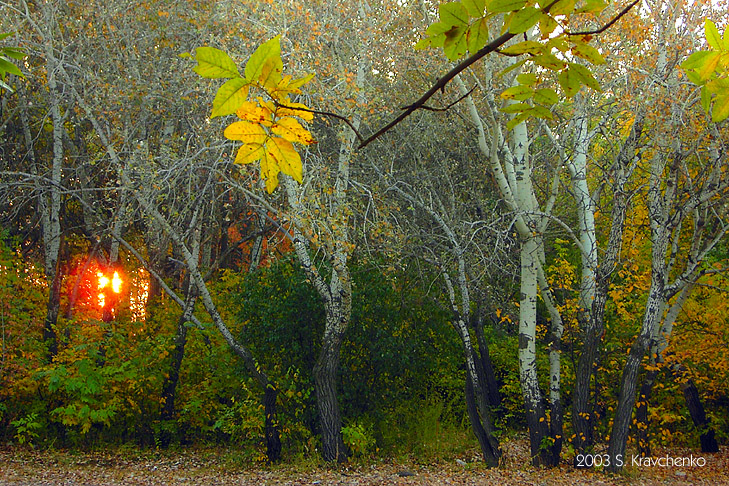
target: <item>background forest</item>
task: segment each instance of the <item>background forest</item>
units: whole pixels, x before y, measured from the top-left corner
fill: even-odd
[[[626,4],[562,0],[541,11],[531,2],[466,0],[444,4],[431,0],[39,1],[0,1],[3,84],[0,99],[0,441],[43,447],[234,445],[251,461],[321,457],[327,461],[405,453],[435,459],[478,447],[487,465],[499,464],[502,439],[527,430],[534,464],[552,465],[607,446],[612,468],[628,448],[650,456],[651,446],[687,446],[712,453],[729,435],[729,308],[726,300],[729,214],[729,83],[729,6],[726,1],[643,0],[621,15]],[[357,146],[432,87],[435,80],[506,32],[510,35],[495,51],[462,71],[415,112],[363,148]],[[292,164],[273,169],[243,153],[252,136],[241,131],[268,116],[281,153],[298,142]]]

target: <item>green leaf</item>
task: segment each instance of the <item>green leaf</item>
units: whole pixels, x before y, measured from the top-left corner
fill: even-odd
[[[0,80],[0,88],[6,89],[9,93],[14,93],[14,89],[9,85],[6,83],[1,79]]]
[[[279,73],[283,71],[283,66],[281,58],[280,39],[280,35],[278,35],[259,46],[249,59],[245,67],[245,78],[250,82],[256,81],[261,75],[267,60],[273,59],[274,64],[273,69],[278,71]]]
[[[705,21],[705,35],[708,42],[710,46],[717,50],[722,50],[723,46],[722,39],[714,22],[707,18]]]
[[[548,107],[538,104],[536,104],[531,108],[530,113],[534,116],[538,118],[545,119],[553,119],[553,115],[551,111]]]
[[[583,84],[598,92],[602,91],[599,83],[594,77],[591,71],[586,67],[582,65],[574,63],[570,63],[569,66],[570,71],[574,71],[575,76],[577,76],[578,80]]]
[[[532,73],[525,73],[517,75],[517,80],[521,85],[532,86],[536,85],[538,80],[536,75]]]
[[[525,111],[531,109],[531,105],[527,103],[513,103],[501,108],[500,107],[500,111],[507,113],[520,113]]]
[[[729,117],[729,92],[725,92],[716,96],[713,106],[712,111],[712,120],[716,123],[723,121]]]
[[[548,10],[551,15],[566,15],[571,14],[575,7],[576,0],[560,0]]]
[[[542,54],[544,55],[535,56],[531,59],[534,63],[545,68],[555,71],[559,71],[563,69],[567,64],[552,54]]]
[[[478,52],[481,48],[485,46],[489,39],[488,23],[486,18],[481,18],[475,22],[468,28],[466,36],[467,36],[467,44],[469,52],[474,53]]]
[[[509,32],[517,34],[526,32],[535,25],[543,14],[540,9],[533,7],[526,7],[514,13],[509,26]]]
[[[223,84],[217,91],[213,104],[211,118],[229,115],[235,113],[242,103],[246,101],[250,85],[246,79],[240,77],[236,77]]]
[[[607,3],[603,0],[587,0],[585,5],[575,11],[577,13],[594,13],[596,14],[603,11],[607,7]]]
[[[421,50],[429,48],[435,46],[432,46],[432,38],[430,37],[425,37],[420,40],[415,44],[414,49],[415,50]]]
[[[212,47],[205,46],[196,48],[195,57],[199,64],[192,70],[204,78],[231,78],[240,76],[237,67],[232,59],[224,51]]]
[[[507,89],[501,93],[502,99],[522,101],[531,98],[534,92],[530,87],[522,85],[518,85]]]
[[[718,77],[709,82],[705,84],[706,89],[711,93],[720,93],[724,91],[729,91],[729,78],[723,77]]]
[[[466,8],[459,2],[452,2],[439,5],[439,15],[441,22],[451,26],[465,26],[468,24],[469,18]]]
[[[699,51],[690,55],[681,65],[682,69],[686,70],[701,69],[707,60],[708,57],[714,54],[716,54],[711,51]]]
[[[489,3],[488,8],[489,12],[496,13],[502,13],[515,11],[519,10],[525,6],[528,0],[494,0]]]
[[[299,88],[310,81],[315,77],[315,73],[311,73],[301,78],[295,79],[290,82],[288,86],[291,89],[295,89]]]
[[[430,36],[434,36],[446,33],[447,32],[452,29],[453,26],[443,22],[435,22],[426,28],[426,33]]]
[[[559,98],[557,93],[552,89],[546,88],[535,90],[534,101],[541,104],[550,105],[555,104],[559,102]]]
[[[691,82],[697,85],[700,85],[704,83],[696,70],[689,70],[691,71],[686,71],[687,76]]]
[[[542,39],[546,39],[554,32],[558,25],[557,21],[550,15],[546,14],[540,18],[539,23],[539,27]]]
[[[424,48],[429,46],[434,48],[443,47],[446,39],[445,33],[452,29],[453,27],[442,22],[437,22],[432,24],[426,29],[426,33],[430,36],[428,39],[428,46],[422,41],[417,44],[422,44],[419,48]]]
[[[519,61],[506,68],[497,74],[500,76],[503,76],[508,73],[514,70],[519,68],[528,61],[526,60],[528,59],[523,59]]]
[[[462,4],[466,9],[470,17],[474,18],[478,18],[483,16],[486,3],[486,0],[462,0]]]
[[[558,79],[560,85],[568,98],[572,98],[579,92],[581,85],[580,81],[573,71],[568,69],[560,72]]]
[[[0,40],[2,40],[11,36],[15,33],[13,32],[6,32],[8,33],[4,33],[0,34]]]
[[[282,79],[282,74],[283,66],[278,64],[275,58],[269,58],[265,60],[260,73],[257,79],[260,85],[264,87],[271,95],[271,90],[274,90]]]
[[[701,103],[702,107],[706,113],[708,113],[710,109],[711,105],[711,94],[710,92],[707,88],[707,86],[703,86],[700,91],[701,97]]]
[[[530,111],[526,111],[517,115],[508,122],[506,126],[508,130],[512,129],[529,118],[530,118]]]
[[[510,46],[500,51],[504,54],[515,55],[527,53],[535,55],[541,54],[545,54],[548,52],[546,46],[543,44],[535,41],[527,40]]]
[[[0,57],[0,73],[5,73],[9,73],[20,77],[24,77],[23,73],[21,72],[19,68],[9,61]]]
[[[698,73],[702,81],[705,81],[709,79],[715,71],[719,63],[721,56],[721,54],[717,52],[711,52],[709,56],[704,59],[704,63],[698,71]]]
[[[4,55],[17,60],[23,60],[27,55],[23,50],[16,48],[9,47],[5,47],[0,50],[0,54]]]
[[[466,26],[460,26],[458,27],[454,27],[445,34],[445,40],[443,46],[444,52],[449,59],[453,61],[457,60],[465,54],[467,50],[466,33]]]
[[[571,49],[571,43],[567,41],[567,37],[563,35],[558,36],[550,39],[547,43],[547,47],[550,53],[554,47],[563,53]]]
[[[594,47],[588,44],[580,42],[575,42],[575,44],[570,51],[575,55],[582,58],[587,60],[593,64],[598,65],[605,63],[605,60],[599,51]]]

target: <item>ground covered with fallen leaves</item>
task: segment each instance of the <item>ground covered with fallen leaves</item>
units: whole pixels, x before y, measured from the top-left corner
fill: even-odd
[[[702,457],[706,461],[703,467],[666,467],[654,466],[640,467],[628,465],[620,475],[609,475],[600,471],[577,469],[566,463],[555,469],[538,469],[530,466],[527,443],[522,439],[502,443],[505,458],[501,467],[487,470],[477,458],[477,451],[446,461],[427,464],[413,457],[389,460],[356,460],[344,465],[333,467],[313,462],[270,466],[256,465],[235,459],[237,454],[229,449],[160,450],[124,450],[87,452],[54,450],[37,450],[7,446],[0,448],[0,485],[194,485],[425,485],[554,485],[581,484],[604,485],[697,485],[729,485],[729,450],[724,446],[719,454],[703,454],[695,450],[683,449],[656,450],[654,457]]]

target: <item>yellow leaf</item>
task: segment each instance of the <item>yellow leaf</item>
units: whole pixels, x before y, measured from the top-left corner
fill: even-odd
[[[226,128],[224,132],[225,137],[231,140],[237,140],[249,143],[255,143],[262,144],[267,136],[265,130],[260,125],[248,122],[249,121],[241,121],[233,123]]]
[[[258,78],[261,85],[266,88],[275,89],[281,80],[281,68],[278,64],[279,60],[277,59],[271,58],[264,61],[259,78]]]
[[[268,108],[251,101],[246,101],[240,105],[235,114],[241,119],[266,126],[272,126],[272,113]]]
[[[272,132],[282,137],[291,142],[296,142],[308,145],[314,143],[313,138],[308,130],[304,129],[298,121],[291,117],[283,117],[276,122],[271,128]]]
[[[275,99],[280,100],[288,100],[288,94],[300,94],[301,90],[296,87],[291,85],[291,75],[286,75],[279,81],[275,87],[271,87],[268,91],[271,96]]]
[[[290,141],[277,137],[272,137],[266,145],[267,157],[273,158],[282,172],[294,178],[297,182],[302,183],[302,176],[303,170],[300,156]]]
[[[256,161],[264,156],[264,149],[263,145],[259,144],[252,144],[246,144],[240,147],[238,151],[234,162],[242,165],[250,163]]]
[[[261,176],[266,182],[266,188],[269,195],[278,185],[278,174],[280,169],[275,159],[271,156],[269,151],[265,151],[261,163],[260,170]]]

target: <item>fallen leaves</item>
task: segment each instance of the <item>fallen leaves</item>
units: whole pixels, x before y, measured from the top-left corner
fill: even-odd
[[[380,485],[473,485],[495,484],[516,485],[643,485],[658,484],[681,485],[696,484],[729,485],[729,451],[724,447],[719,454],[704,454],[707,466],[692,468],[627,468],[622,475],[607,475],[599,471],[576,469],[566,463],[554,469],[538,469],[528,466],[528,444],[521,438],[503,443],[505,461],[498,469],[486,469],[477,458],[477,450],[465,457],[434,464],[400,463],[393,461],[347,464],[336,467],[324,465],[285,464],[273,466],[240,465],[238,451],[228,450],[129,451],[87,452],[59,451],[40,451],[8,447],[0,448],[0,485],[33,484],[58,485],[64,484],[125,485],[175,485],[194,484],[217,485],[345,485],[359,486]],[[657,455],[669,454],[673,456],[698,455],[696,450],[655,451]]]

